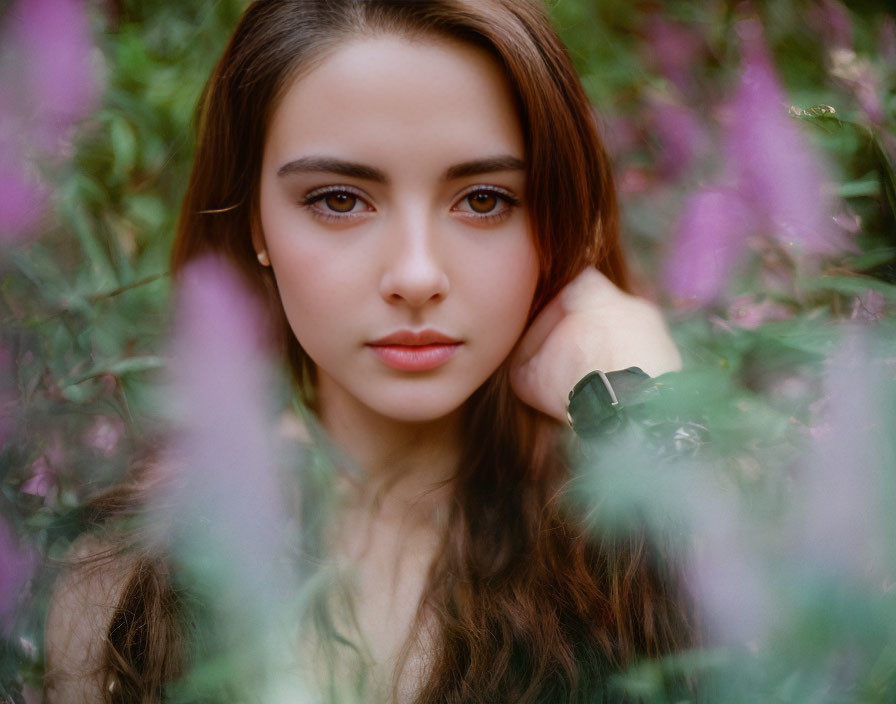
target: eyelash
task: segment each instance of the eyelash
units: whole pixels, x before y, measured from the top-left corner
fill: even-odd
[[[470,188],[462,194],[452,208],[453,212],[461,212],[475,222],[483,224],[495,222],[509,216],[513,209],[521,205],[521,200],[510,192],[502,188],[491,186],[477,185]],[[351,187],[341,185],[318,188],[305,195],[301,202],[302,206],[312,211],[315,216],[329,222],[339,222],[344,223],[351,219],[361,216],[370,210],[355,212],[338,213],[314,208],[315,205],[331,195],[348,195],[354,197],[369,208],[371,207],[364,196],[357,190]],[[476,195],[484,193],[495,196],[507,206],[502,210],[495,213],[478,214],[472,211],[458,211],[458,205]]]
[[[460,196],[456,205],[451,208],[458,212],[462,212],[478,223],[486,224],[502,220],[510,215],[513,209],[521,205],[521,200],[510,192],[502,188],[491,186],[478,185],[470,188]],[[483,193],[497,197],[506,207],[498,212],[492,213],[478,214],[471,211],[457,211],[457,205],[469,200],[473,196]]]
[[[315,216],[328,222],[343,223],[360,216],[369,210],[357,212],[338,213],[331,211],[320,210],[313,207],[329,195],[348,195],[353,197],[370,208],[369,204],[360,191],[348,186],[328,186],[313,190],[302,199],[302,206],[312,211]]]

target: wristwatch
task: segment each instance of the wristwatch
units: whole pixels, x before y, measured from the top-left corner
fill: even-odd
[[[569,402],[567,408],[567,417],[571,427],[578,436],[588,438],[607,433],[617,428],[622,419],[623,407],[620,401],[650,378],[640,367],[630,367],[623,370],[609,372],[593,371],[578,382],[569,394]]]

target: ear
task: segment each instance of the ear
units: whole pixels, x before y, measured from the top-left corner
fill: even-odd
[[[261,222],[260,212],[260,208],[257,203],[252,209],[250,217],[250,225],[252,245],[254,250],[257,254],[267,249],[266,242]]]

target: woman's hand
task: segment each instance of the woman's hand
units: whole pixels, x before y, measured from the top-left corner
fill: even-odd
[[[558,294],[535,319],[518,344],[511,361],[511,384],[516,394],[527,404],[565,423],[569,391],[583,377],[596,369],[607,372],[638,366],[652,377],[681,367],[681,358],[659,310],[654,304],[623,292],[594,268],[588,268],[581,273]]]

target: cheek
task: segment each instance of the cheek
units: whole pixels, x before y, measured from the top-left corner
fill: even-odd
[[[345,319],[350,292],[346,290],[350,282],[346,282],[344,276],[336,276],[325,259],[316,257],[311,253],[291,253],[285,257],[276,258],[275,275],[283,308],[292,331],[304,349],[310,354],[331,336],[341,320]]]
[[[481,273],[486,286],[477,295],[476,305],[487,306],[490,310],[490,321],[496,342],[500,341],[503,346],[512,348],[523,331],[527,322],[539,276],[540,265],[534,249],[528,242],[526,246],[519,246],[506,252]]]

